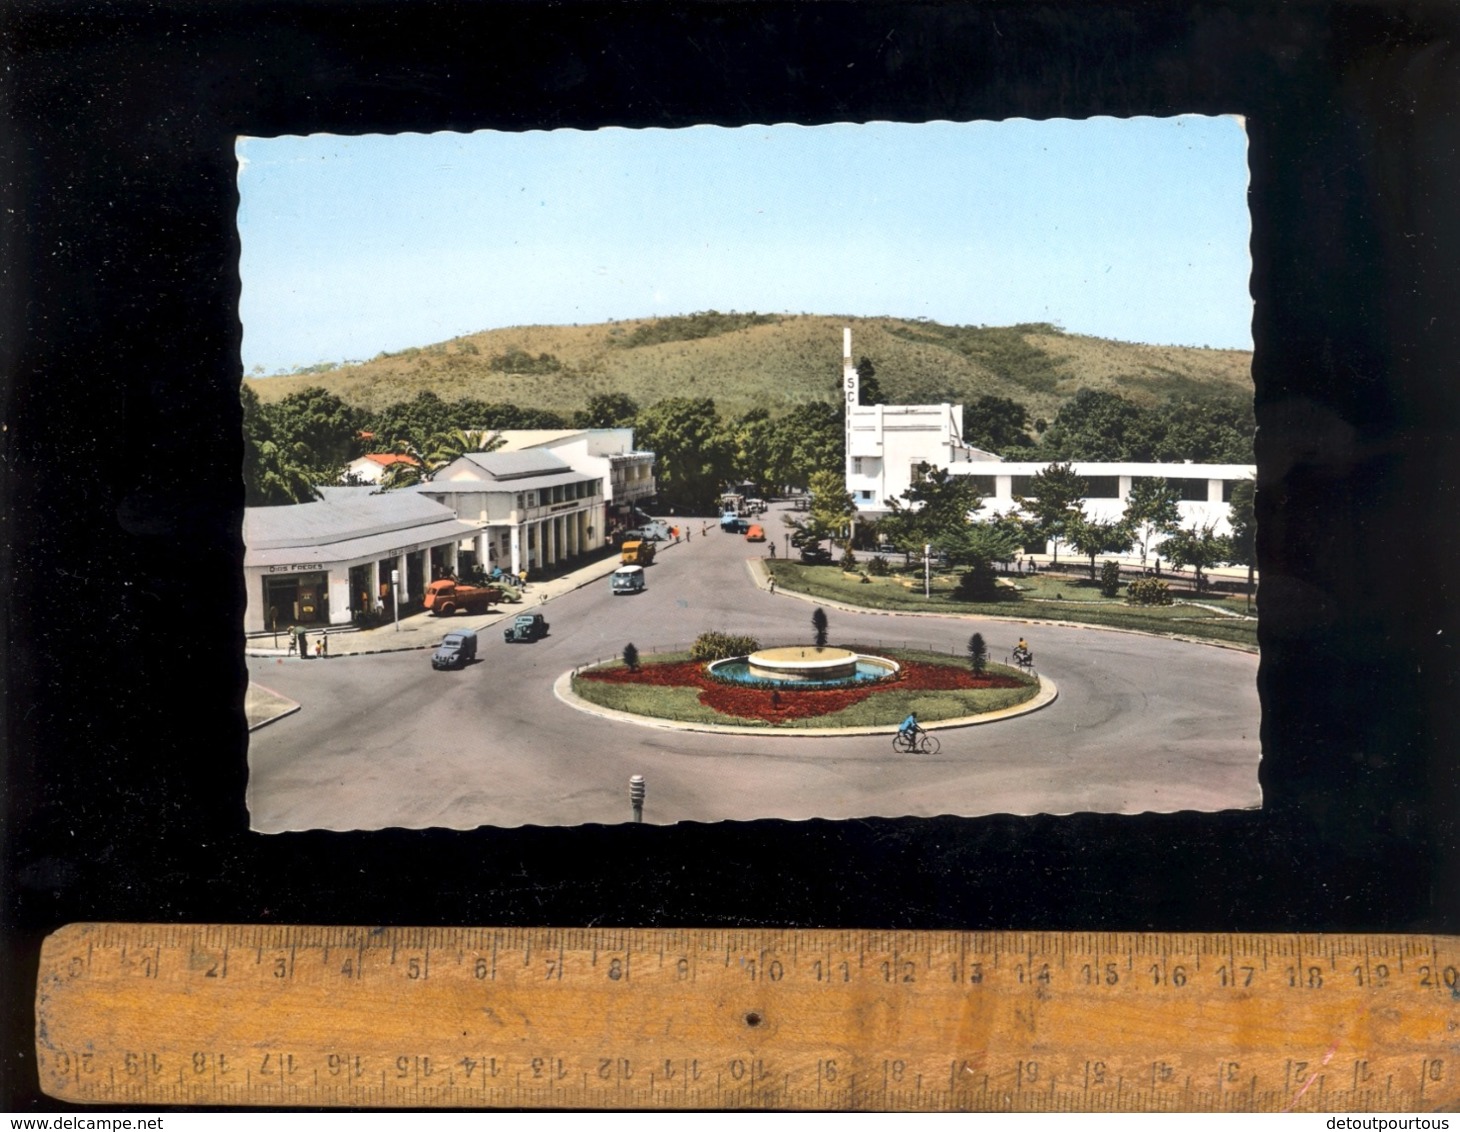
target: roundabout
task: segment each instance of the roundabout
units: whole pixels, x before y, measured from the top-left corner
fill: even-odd
[[[302,707],[250,736],[248,798],[251,827],[258,831],[555,826],[629,821],[627,782],[636,774],[648,781],[647,824],[956,815],[1211,811],[1261,806],[1258,657],[1253,653],[1142,633],[974,616],[887,613],[828,607],[832,645],[897,661],[934,653],[944,665],[969,672],[965,645],[976,630],[1000,660],[1024,634],[1040,658],[1039,688],[1022,704],[962,710],[950,691],[913,688],[906,677],[849,709],[870,713],[879,697],[908,696],[870,719],[824,712],[776,726],[764,719],[722,714],[699,702],[699,684],[663,686],[686,709],[679,720],[646,716],[633,704],[589,703],[573,689],[573,675],[620,657],[631,642],[645,662],[688,660],[690,644],[701,629],[799,649],[808,632],[809,602],[753,584],[744,540],[696,533],[692,542],[662,550],[645,592],[626,603],[599,576],[550,594],[551,636],[525,646],[489,639],[475,664],[450,674],[432,669],[423,650],[311,660],[251,656],[250,677]],[[943,737],[939,753],[900,754],[891,750],[891,735],[913,700],[919,723]],[[716,684],[726,695],[771,693]]]
[[[946,656],[924,651],[895,650],[895,659],[846,649],[788,646],[704,663],[676,653],[631,668],[620,661],[577,668],[559,676],[553,692],[562,703],[601,717],[650,727],[798,738],[891,733],[910,712],[927,728],[962,727],[1014,718],[1047,706],[1059,696],[1054,682],[996,664],[977,674]],[[764,676],[766,658],[776,665]]]

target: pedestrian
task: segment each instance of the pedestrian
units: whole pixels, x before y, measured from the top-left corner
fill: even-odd
[[[769,591],[772,595],[775,593],[776,585],[776,577],[772,574],[769,578],[768,585]]]
[[[298,645],[298,635],[299,631],[297,625],[291,624],[287,631],[287,644],[286,655],[294,655]]]
[[[298,654],[301,659],[308,659],[307,642],[307,630],[302,626],[298,626]]]
[[[315,655],[317,658],[323,656],[324,648],[323,636],[320,639],[316,640],[315,647]]]
[[[768,545],[769,555],[773,560],[776,556],[776,545],[774,541],[771,541]]]

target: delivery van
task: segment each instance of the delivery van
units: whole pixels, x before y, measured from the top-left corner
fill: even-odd
[[[646,587],[645,572],[642,566],[636,565],[621,566],[611,576],[611,589],[614,595],[642,592]]]
[[[647,541],[634,540],[625,542],[621,547],[621,564],[644,566],[652,563],[655,556],[655,543]]]

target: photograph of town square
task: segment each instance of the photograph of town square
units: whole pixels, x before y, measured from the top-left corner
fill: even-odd
[[[1261,806],[1246,141],[1239,118],[1169,118],[239,139],[245,442],[245,632],[251,823],[259,831],[1098,812],[1210,811]]]

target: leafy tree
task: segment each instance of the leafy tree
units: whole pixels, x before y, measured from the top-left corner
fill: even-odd
[[[289,395],[267,409],[276,442],[290,453],[295,460],[320,474],[320,482],[332,482],[338,479],[343,466],[360,454],[362,446],[359,436],[363,422],[362,414],[337,396],[319,387],[308,387]]]
[[[1134,532],[1138,532],[1142,561],[1146,558],[1152,534],[1168,534],[1179,528],[1180,518],[1179,506],[1180,492],[1168,481],[1162,478],[1145,477],[1134,480],[1128,495],[1122,519]]]
[[[784,482],[789,469],[790,443],[786,430],[777,422],[771,420],[768,410],[758,407],[747,412],[736,422],[733,432],[735,449],[732,466],[734,475],[739,481],[756,483],[763,492]]]
[[[603,428],[632,427],[639,413],[639,406],[632,398],[622,392],[610,392],[590,395],[585,410],[578,410],[574,415],[574,426],[580,428]]]
[[[998,600],[1001,596],[997,581],[997,576],[991,562],[985,559],[974,561],[961,575],[958,585],[952,595],[955,600],[987,602]]]
[[[1028,410],[1024,405],[1011,399],[984,394],[964,407],[964,439],[966,443],[989,452],[1002,453],[1012,449],[1020,456],[1034,444],[1027,431],[1030,426]]]
[[[1230,555],[1230,544],[1226,538],[1214,534],[1212,525],[1206,525],[1199,528],[1195,526],[1175,532],[1163,542],[1161,549],[1176,566],[1193,566],[1198,593],[1205,588],[1206,582],[1203,570],[1216,563],[1226,560]]]
[[[772,482],[776,485],[808,486],[812,475],[819,470],[845,468],[845,437],[843,411],[838,403],[815,401],[797,405],[775,422],[780,437],[778,451],[785,463],[775,469],[776,474]]]
[[[950,564],[987,569],[990,579],[994,576],[993,563],[1009,560],[1018,550],[1021,544],[1018,534],[1005,523],[986,521],[966,524],[960,528],[948,528],[936,544],[947,556]]]
[[[889,500],[890,513],[881,520],[883,532],[892,543],[908,553],[919,552],[923,545],[931,543],[946,549],[945,542],[969,526],[971,514],[983,505],[973,477],[952,474],[944,468],[929,468],[902,495],[901,500]]]
[[[1229,538],[1230,562],[1248,566],[1247,595],[1247,606],[1251,608],[1253,586],[1257,555],[1256,550],[1255,485],[1250,478],[1234,484],[1229,508],[1231,531]]]
[[[622,654],[622,658],[625,665],[630,671],[637,672],[639,668],[640,660],[639,651],[632,642],[626,644]]]
[[[244,385],[240,391],[243,415],[245,506],[270,506],[312,501],[318,497],[315,488],[317,476],[314,470],[295,459],[291,450],[276,439],[271,418],[251,387]]]
[[[431,437],[457,427],[459,420],[458,411],[462,406],[447,405],[435,392],[424,390],[408,401],[395,402],[371,417],[368,422],[368,427],[375,437],[380,450],[391,450],[396,443],[408,444],[419,450],[427,449]]]
[[[661,502],[683,509],[707,509],[712,505],[731,470],[733,452],[712,398],[666,398],[640,412],[636,444],[656,453],[656,474]]]
[[[1071,523],[1067,536],[1071,545],[1077,552],[1089,556],[1090,562],[1091,581],[1096,581],[1096,556],[1103,554],[1123,554],[1131,548],[1134,538],[1130,528],[1122,521],[1096,521],[1082,516]]]
[[[975,632],[970,638],[968,644],[968,654],[972,671],[976,675],[982,675],[985,670],[988,660],[988,649],[982,634]]]
[[[873,406],[888,403],[888,398],[883,392],[876,376],[876,370],[870,359],[864,355],[855,366],[858,376],[859,404],[863,406]]]
[[[845,489],[845,482],[840,471],[825,470],[814,473],[810,479],[810,494],[809,514],[811,523],[836,535],[841,535],[855,516],[856,510],[852,495]]]
[[[1034,517],[1039,532],[1054,545],[1053,561],[1057,565],[1059,543],[1067,537],[1073,525],[1083,518],[1083,499],[1087,491],[1086,481],[1074,471],[1070,463],[1053,463],[1033,476],[1029,496],[1018,498],[1019,504]]]
[[[1063,404],[1041,440],[1041,453],[1059,460],[1111,461],[1142,458],[1131,454],[1129,435],[1142,415],[1142,410],[1132,403],[1112,393],[1087,388],[1082,390]]]
[[[828,618],[823,608],[819,607],[813,612],[811,620],[814,632],[814,644],[817,649],[822,649],[826,647],[828,636]]]

